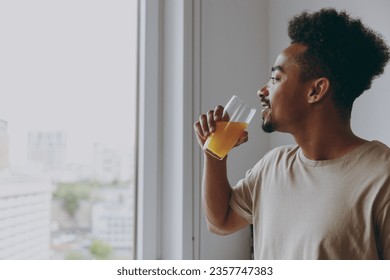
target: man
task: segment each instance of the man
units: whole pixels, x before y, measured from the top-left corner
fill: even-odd
[[[255,259],[390,259],[390,148],[377,141],[368,141],[357,136],[351,130],[350,121],[352,106],[355,99],[371,86],[372,80],[382,74],[389,57],[389,48],[378,34],[362,25],[361,20],[353,19],[344,12],[338,12],[333,9],[323,9],[313,13],[304,12],[290,20],[288,30],[292,43],[277,57],[269,82],[257,92],[262,104],[263,130],[267,132],[279,131],[292,134],[298,144],[276,148],[265,155],[235,187],[231,187],[227,179],[226,158],[220,162],[205,153],[203,185],[203,207],[210,230],[218,234],[230,234],[253,223]],[[222,119],[223,106],[219,106],[205,114],[201,115],[194,128],[201,147],[209,135],[215,131],[215,123]],[[245,131],[235,146],[248,141],[248,135]]]

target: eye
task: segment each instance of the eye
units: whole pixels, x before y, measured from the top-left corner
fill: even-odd
[[[279,82],[281,79],[277,76],[271,76],[270,79],[270,83],[273,85],[277,83],[275,82]]]

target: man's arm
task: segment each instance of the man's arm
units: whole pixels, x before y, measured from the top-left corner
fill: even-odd
[[[226,158],[221,161],[215,159],[208,155],[205,155],[204,168],[204,173],[202,186],[203,192],[203,207],[208,224],[209,230],[217,234],[224,235],[232,233],[244,227],[249,225],[248,221],[239,215],[230,207],[231,187],[227,178]]]
[[[204,158],[204,167],[202,187],[202,202],[204,211],[208,225],[209,231],[222,235],[232,233],[248,225],[249,225],[248,221],[239,215],[230,207],[231,187],[228,181],[226,164],[227,158],[222,160],[218,160],[205,153]],[[202,148],[208,136],[215,131],[216,127],[215,122],[222,120],[223,106],[218,106],[214,111],[210,111],[206,114],[200,116],[199,121],[194,124],[194,127],[198,141]],[[235,146],[237,146],[247,141],[249,137],[245,131]]]

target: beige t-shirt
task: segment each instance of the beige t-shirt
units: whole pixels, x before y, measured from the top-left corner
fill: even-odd
[[[306,158],[299,146],[286,146],[274,149],[263,157],[232,190],[231,208],[254,225],[254,251],[255,259],[390,259],[390,148],[376,140],[364,144],[347,154],[335,160],[315,161]]]

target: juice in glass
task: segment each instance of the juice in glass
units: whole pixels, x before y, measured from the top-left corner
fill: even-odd
[[[241,122],[230,122],[222,121],[216,123],[216,130],[207,140],[204,146],[206,152],[210,154],[219,159],[223,159],[234,146],[237,142],[242,133],[247,127],[249,123]]]
[[[203,150],[217,159],[222,160],[234,146],[237,142],[242,133],[247,127],[256,111],[256,109],[250,107],[241,99],[235,95],[233,95],[225,107],[222,116],[222,121],[216,122],[216,130],[206,141],[203,147]]]

